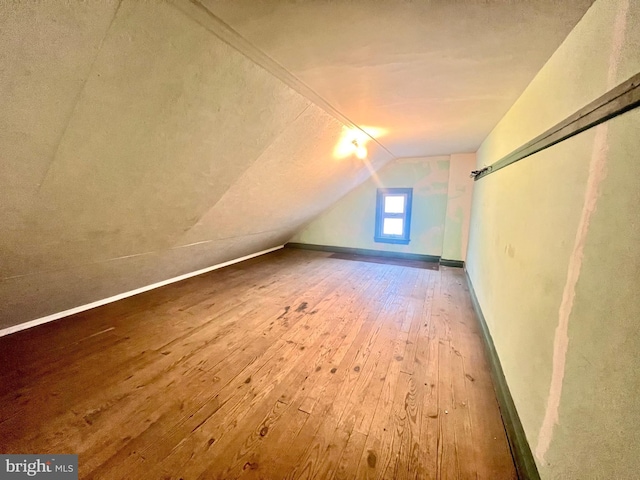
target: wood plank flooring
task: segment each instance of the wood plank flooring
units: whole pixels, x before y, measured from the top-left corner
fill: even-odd
[[[286,249],[0,339],[0,453],[77,453],[81,479],[102,479],[516,479],[515,472],[462,270],[444,267],[437,271],[396,265],[336,259],[326,253]]]

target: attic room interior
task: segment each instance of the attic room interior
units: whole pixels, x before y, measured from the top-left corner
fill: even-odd
[[[0,4],[0,366],[0,478],[37,478],[56,468],[70,479],[636,479],[640,469],[640,328],[640,161],[640,2],[633,0],[388,0],[263,0],[154,0],[24,1]]]

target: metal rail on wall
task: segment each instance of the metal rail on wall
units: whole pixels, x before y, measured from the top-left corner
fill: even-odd
[[[640,106],[640,72],[619,85],[615,87],[562,121],[491,165],[471,172],[471,175],[476,181],[505,167],[565,140],[597,125]]]

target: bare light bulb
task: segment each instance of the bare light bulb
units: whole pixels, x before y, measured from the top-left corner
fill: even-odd
[[[367,149],[363,146],[357,146],[355,152],[357,158],[361,159],[365,159],[367,156]]]

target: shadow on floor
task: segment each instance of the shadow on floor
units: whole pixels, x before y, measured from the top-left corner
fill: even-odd
[[[388,264],[414,268],[435,270],[439,270],[439,264],[436,262],[430,262],[419,260],[413,260],[396,258],[381,256],[362,255],[356,254],[334,253],[329,258],[375,263],[382,264]]]

